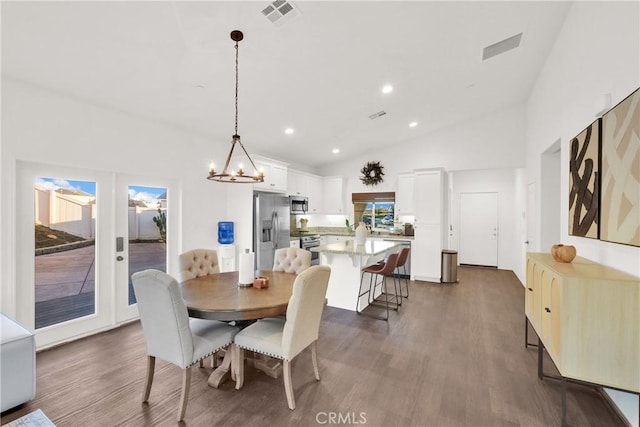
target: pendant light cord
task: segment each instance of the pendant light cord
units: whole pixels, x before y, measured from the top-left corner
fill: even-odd
[[[236,72],[235,79],[236,77],[235,92],[235,135],[238,135],[238,81],[239,83],[238,74],[238,54],[239,50],[238,48],[238,44],[237,40],[235,45],[236,53],[236,61],[235,59]]]
[[[240,140],[238,133],[238,117],[239,113],[238,104],[239,72],[239,43],[243,38],[242,32],[238,30],[233,30],[230,35],[232,40],[235,41],[236,56],[235,61],[235,133],[232,137],[231,146],[230,150],[228,154],[221,173],[216,173],[212,162],[209,171],[208,180],[230,183],[247,183],[264,182],[264,173],[258,169]],[[240,163],[238,170],[229,171],[229,164],[233,156],[234,150],[238,145],[248,160],[252,169],[256,172],[253,175],[245,173]]]

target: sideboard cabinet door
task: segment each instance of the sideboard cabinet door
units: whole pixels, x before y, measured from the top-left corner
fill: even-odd
[[[577,256],[571,263],[555,262],[549,253],[528,253],[527,258],[527,283],[525,293],[525,314],[543,343],[554,363],[562,376],[630,391],[640,392],[640,280],[636,277]]]

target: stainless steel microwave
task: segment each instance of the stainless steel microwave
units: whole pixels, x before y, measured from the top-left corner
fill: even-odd
[[[308,211],[308,198],[301,196],[289,196],[290,204],[290,214],[306,214]]]

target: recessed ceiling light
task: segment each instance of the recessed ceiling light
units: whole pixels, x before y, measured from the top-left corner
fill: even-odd
[[[284,134],[290,135],[294,133],[294,129],[292,128],[286,128],[284,132],[286,133]]]
[[[390,85],[384,85],[382,89],[382,93],[385,94],[391,93],[393,91],[393,87]]]
[[[409,127],[411,127],[412,128],[417,126],[419,124],[415,121],[409,123]]]
[[[332,151],[333,154],[337,154],[341,151],[337,148],[334,148]]]

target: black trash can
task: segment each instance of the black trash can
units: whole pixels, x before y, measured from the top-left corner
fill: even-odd
[[[441,283],[457,283],[457,251],[451,250],[443,250],[441,254]]]

